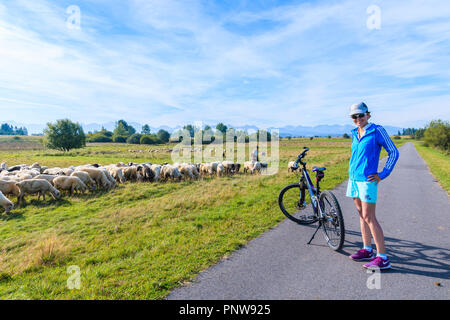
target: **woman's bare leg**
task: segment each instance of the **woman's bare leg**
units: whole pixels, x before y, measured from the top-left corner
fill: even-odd
[[[353,198],[356,208],[360,216],[360,223],[361,233],[363,241],[364,246],[371,246],[371,231],[364,219],[363,213],[362,202],[359,198]]]
[[[373,236],[377,249],[377,253],[385,254],[386,252],[384,239],[384,235],[381,227],[377,220],[375,215],[376,203],[369,203],[361,201],[362,211],[362,218],[369,229],[372,236]]]

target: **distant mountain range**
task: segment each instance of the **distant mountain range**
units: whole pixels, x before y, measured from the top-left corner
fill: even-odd
[[[351,125],[329,125],[307,126],[289,126],[291,125],[278,128],[272,127],[266,128],[269,132],[273,129],[278,129],[281,137],[293,136],[341,136],[345,133],[349,134],[354,127]],[[12,125],[20,127],[26,127],[30,135],[31,134],[41,134],[46,126],[45,124],[25,124],[12,121],[1,121]],[[115,122],[108,122],[102,124],[94,123],[86,124],[82,124],[83,128],[85,132],[92,132],[101,130],[102,127],[110,131],[113,131],[115,127]],[[181,126],[172,127],[164,126],[154,127],[150,126],[151,132],[155,133],[161,129],[168,131],[170,133],[181,128]],[[389,135],[396,135],[398,131],[402,132],[403,128],[392,126],[382,126],[385,128]],[[256,130],[261,129],[256,126],[251,125],[237,126],[228,125],[227,126],[242,130]],[[128,122],[128,124],[133,126],[139,133],[143,125],[135,122]],[[214,128],[216,126],[211,124],[209,125]]]

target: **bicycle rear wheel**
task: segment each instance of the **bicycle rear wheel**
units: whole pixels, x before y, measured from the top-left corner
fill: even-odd
[[[322,225],[322,230],[325,238],[330,248],[337,251],[341,249],[343,245],[345,238],[345,232],[344,221],[340,206],[336,198],[332,192],[328,191],[323,191],[320,195],[319,200],[320,206],[326,217]]]
[[[319,220],[312,210],[311,207],[305,208],[302,203],[305,198],[305,190],[300,187],[299,183],[294,183],[296,184],[291,184],[283,188],[280,193],[278,198],[279,206],[281,210],[285,215],[289,219],[300,224],[311,224]]]

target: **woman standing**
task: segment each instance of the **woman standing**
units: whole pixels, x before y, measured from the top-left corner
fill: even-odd
[[[364,247],[349,257],[356,261],[361,261],[369,260],[371,261],[363,266],[369,269],[388,269],[392,267],[386,254],[384,235],[381,227],[376,218],[375,211],[376,207],[378,183],[389,175],[392,171],[400,154],[384,128],[381,126],[368,122],[371,116],[365,103],[362,102],[351,106],[350,114],[357,128],[352,130],[352,136],[351,157],[349,165],[349,178],[346,196],[353,198],[357,210],[360,216],[360,224],[363,243]],[[378,171],[378,163],[382,145],[388,153],[388,159],[384,168],[379,174]],[[373,235],[377,250],[377,254],[375,257],[370,239]]]

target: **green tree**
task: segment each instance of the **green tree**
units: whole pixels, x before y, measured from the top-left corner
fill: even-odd
[[[116,126],[114,130],[113,135],[115,137],[119,136],[127,138],[133,134],[137,133],[136,132],[135,128],[130,125],[124,120],[119,120],[116,124]]]
[[[195,129],[193,125],[189,124],[187,126],[186,124],[183,128],[183,129],[188,131],[191,137],[194,137],[195,131]]]
[[[437,120],[435,121],[431,121],[427,127],[424,133],[424,140],[426,144],[431,145],[446,151],[450,151],[450,123],[447,121]]]
[[[161,142],[165,143],[169,142],[170,137],[170,133],[168,131],[161,129],[160,129],[157,134],[158,137]]]
[[[216,129],[220,131],[224,134],[225,134],[228,128],[227,127],[227,126],[222,123],[220,123],[216,125]]]
[[[74,123],[68,119],[61,120],[57,120],[56,124],[48,123],[47,127],[44,131],[45,137],[45,143],[46,147],[53,149],[64,151],[69,151],[72,149],[82,148],[85,147],[86,139],[85,135],[81,126],[79,123]]]
[[[141,134],[150,134],[150,126],[146,124],[142,127]]]

